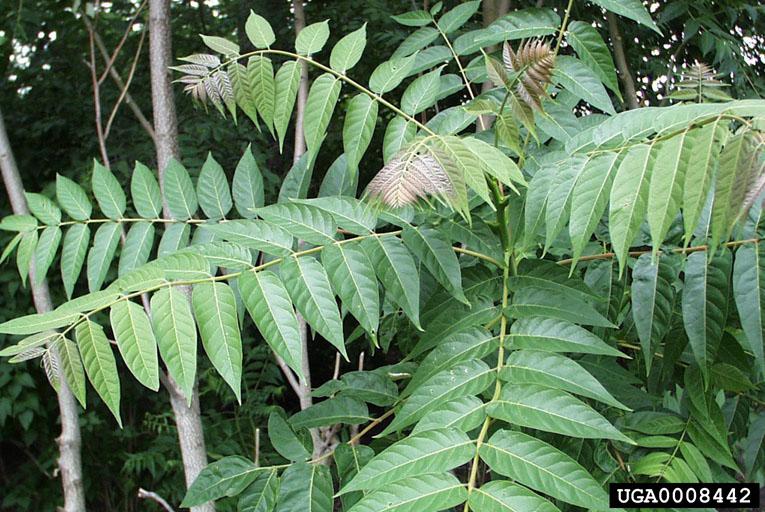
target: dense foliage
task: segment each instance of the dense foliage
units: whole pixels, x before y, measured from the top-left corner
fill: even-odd
[[[85,407],[88,382],[121,425],[126,372],[151,391],[158,389],[162,366],[190,399],[200,369],[211,365],[239,403],[247,404],[269,351],[283,362],[296,380],[305,377],[300,319],[311,327],[313,367],[327,366],[334,352],[353,360],[361,351],[375,355],[377,363],[313,383],[315,404],[301,411],[274,409],[263,423],[273,452],[253,461],[245,449],[212,462],[186,493],[184,507],[215,500],[243,510],[359,511],[464,509],[477,511],[608,509],[606,483],[627,481],[724,482],[765,480],[761,446],[765,435],[763,325],[765,259],[760,244],[765,165],[765,100],[740,98],[741,83],[722,93],[726,80],[701,64],[681,73],[670,104],[617,112],[613,102],[622,96],[609,45],[579,9],[522,8],[480,28],[471,21],[481,2],[407,12],[392,18],[412,31],[364,80],[353,78],[374,27],[360,23],[328,45],[331,21],[311,24],[283,51],[268,20],[252,12],[244,25],[245,41],[202,35],[210,52],[185,56],[174,69],[193,99],[246,127],[251,123],[281,149],[291,130],[302,62],[312,70],[302,130],[308,151],[289,170],[275,195],[267,192],[262,154],[248,145],[236,164],[225,170],[210,153],[194,179],[180,161],[165,168],[162,191],[153,171],[137,162],[127,183],[96,161],[87,188],[62,175],[56,176],[54,200],[42,194],[26,194],[32,215],[3,217],[0,228],[15,233],[2,258],[14,255],[23,282],[33,260],[40,278],[55,269],[68,299],[52,313],[16,317],[0,325],[0,332],[24,337],[0,351],[14,363],[40,357],[54,389],[62,377]],[[662,32],[639,1],[592,3],[644,27],[647,40]],[[720,50],[714,61],[727,71],[743,56]],[[371,182],[359,171],[368,161],[381,165]],[[312,179],[323,161],[332,162],[321,181]]]

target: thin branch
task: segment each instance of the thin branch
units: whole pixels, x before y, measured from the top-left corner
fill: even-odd
[[[107,121],[104,133],[105,138],[108,138],[111,128],[113,122],[120,106],[128,93],[129,88],[135,73],[136,68],[139,60],[145,37],[147,31],[143,30],[140,37],[136,52],[129,71],[126,83],[121,88],[120,94]]]
[[[113,53],[107,62],[104,70],[98,80],[98,84],[102,84],[110,70],[111,70],[129,35],[135,22],[146,4],[147,0],[143,0],[130,20],[120,40]],[[83,15],[83,19],[88,16]]]
[[[708,245],[697,246],[684,248],[677,248],[669,251],[674,254],[685,254],[705,251],[709,249]],[[605,260],[615,258],[616,254],[612,252],[579,257],[576,261],[582,261]],[[732,241],[721,244],[721,246],[730,248],[751,243],[759,243],[762,239],[756,238]],[[652,250],[640,250],[636,251],[629,251],[627,255],[639,257],[644,254],[649,254],[653,252]],[[573,257],[556,262],[560,265],[571,265],[574,261]]]
[[[148,491],[142,488],[139,488],[137,495],[138,498],[143,499],[149,499],[154,501],[157,503],[168,512],[175,512],[173,508],[168,504],[169,503],[155,492]]]
[[[93,93],[95,123],[99,149],[104,166],[110,169],[110,166],[102,124],[102,120],[100,94],[100,83],[97,76],[97,71],[95,59],[95,39],[93,25],[88,25],[89,47],[89,56],[90,58],[89,65],[91,76],[91,82]]]
[[[631,110],[640,107],[633,77],[630,71],[626,58],[624,50],[623,39],[618,27],[618,22],[615,15],[607,10],[606,15],[610,38],[612,42],[614,49],[615,58],[619,76],[625,89],[625,95],[627,102],[626,107]]]
[[[156,145],[156,139],[154,129],[151,123],[146,117],[138,105],[130,94],[126,89],[124,81],[114,67],[110,67],[109,73],[113,81],[121,91],[125,89],[125,103],[131,110],[136,118],[144,129],[149,135]],[[95,42],[104,62],[108,62],[109,54],[100,35],[94,29]],[[91,22],[84,17],[85,24],[87,25]]]

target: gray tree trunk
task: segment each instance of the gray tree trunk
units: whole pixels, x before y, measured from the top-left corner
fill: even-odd
[[[171,63],[172,49],[172,37],[170,21],[170,0],[150,0],[150,63],[153,116],[160,187],[164,190],[164,170],[171,159],[179,157],[177,120],[169,67]],[[163,380],[168,391],[177,426],[186,483],[188,488],[207,463],[207,457],[199,404],[199,399],[196,387],[193,393],[191,406],[189,407],[178,386],[169,377]],[[210,502],[190,509],[194,512],[214,512],[215,506]],[[165,216],[168,213],[165,204]]]
[[[81,438],[76,401],[64,378],[60,378],[60,388],[58,393],[61,427],[61,434],[57,441],[59,445],[59,458],[58,463],[62,481],[65,512],[85,512],[85,497],[83,483],[81,456]],[[28,214],[23,185],[11,148],[1,113],[0,111],[0,169],[13,212],[17,214]],[[53,306],[46,280],[38,282],[35,276],[34,261],[32,261],[29,278],[34,303],[38,313],[44,313],[52,310]],[[52,355],[57,358],[57,354]]]

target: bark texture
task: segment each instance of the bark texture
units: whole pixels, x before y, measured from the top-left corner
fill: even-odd
[[[160,186],[163,191],[164,171],[169,161],[179,156],[177,120],[169,67],[171,63],[172,47],[172,37],[170,19],[170,0],[150,0],[150,63],[153,118]],[[207,457],[200,411],[198,392],[195,387],[190,407],[176,383],[168,377],[162,380],[168,390],[177,427],[186,483],[188,487],[207,464]],[[191,508],[192,512],[214,512],[215,506],[210,502],[199,506]],[[164,205],[165,216],[169,215]]]
[[[60,377],[60,389],[58,393],[61,427],[61,434],[57,441],[59,446],[59,455],[58,464],[62,482],[65,512],[85,512],[85,498],[81,458],[81,437],[78,416],[78,407],[74,397],[65,380]],[[0,113],[0,169],[13,212],[17,214],[28,214],[23,185],[11,148],[1,112]],[[46,279],[38,283],[35,277],[34,261],[32,261],[29,278],[34,303],[38,313],[44,313],[52,310],[53,306]],[[53,357],[59,358],[54,352]]]

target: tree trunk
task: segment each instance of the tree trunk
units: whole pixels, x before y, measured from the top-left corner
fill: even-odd
[[[626,103],[627,108],[631,110],[639,107],[639,100],[636,92],[635,83],[626,60],[622,37],[618,27],[618,21],[615,15],[608,10],[606,14],[610,38],[614,48],[614,52],[618,73],[624,87]]]
[[[64,378],[60,377],[60,386],[58,397],[61,425],[61,434],[58,440],[60,454],[58,462],[62,481],[65,512],[85,512],[85,496],[83,484],[81,457],[81,438],[76,401]],[[0,111],[0,169],[14,214],[28,214],[22,181],[14,159],[2,116]],[[34,261],[32,261],[29,278],[34,303],[38,314],[52,311],[53,307],[46,279],[38,283],[35,277]],[[54,352],[53,357],[59,358]]]
[[[171,159],[179,157],[177,122],[170,72],[171,54],[170,0],[150,0],[150,63],[153,116],[160,187],[164,190],[164,170]],[[168,391],[177,426],[187,488],[207,464],[207,457],[199,404],[198,390],[194,389],[190,408],[178,386],[169,377],[163,380]],[[211,512],[216,509],[212,501],[192,508],[192,512]],[[168,216],[166,203],[164,205],[165,216]]]

